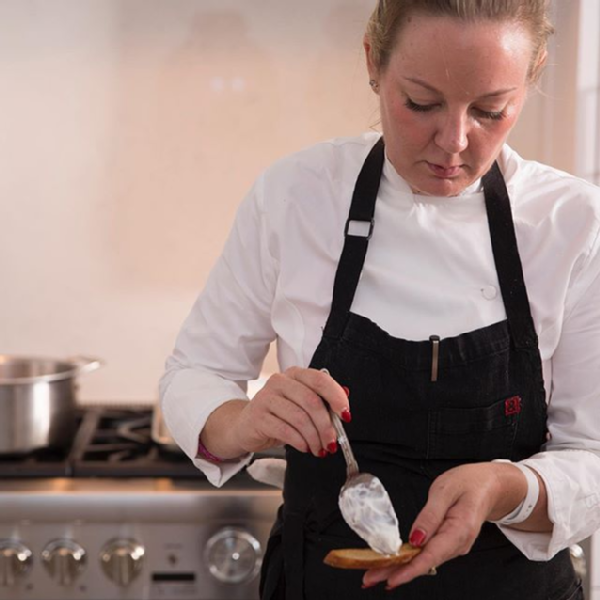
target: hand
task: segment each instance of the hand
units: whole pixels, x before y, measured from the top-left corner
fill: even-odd
[[[348,398],[342,387],[328,374],[318,370],[295,367],[291,367],[283,373],[271,376],[265,385],[243,409],[237,419],[232,434],[241,448],[248,452],[254,452],[282,444],[288,444],[301,452],[310,452],[316,456],[325,456],[327,451],[333,452],[337,449],[336,434],[326,407],[323,402],[327,402],[340,417],[346,410],[349,416]]]
[[[391,589],[426,574],[432,569],[455,557],[469,553],[485,521],[499,519],[516,507],[525,497],[527,484],[524,476],[517,468],[509,464],[487,463],[460,465],[444,473],[435,480],[430,489],[427,503],[416,518],[412,528],[410,540],[413,545],[423,546],[422,552],[406,565],[387,569],[373,569],[366,572],[362,582],[367,588],[387,580],[387,589]]]

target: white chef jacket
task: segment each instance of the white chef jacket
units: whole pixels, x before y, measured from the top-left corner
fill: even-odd
[[[330,311],[334,277],[344,239],[344,228],[357,175],[378,134],[371,132],[359,137],[330,140],[278,161],[261,175],[241,205],[222,254],[179,333],[173,353],[168,359],[160,387],[163,413],[174,438],[214,485],[220,486],[250,461],[250,456],[220,465],[196,458],[198,436],[211,412],[230,398],[245,398],[246,381],[256,379],[271,341],[276,340],[280,370],[293,365],[308,367]],[[582,180],[533,161],[526,161],[506,145],[498,160],[508,187],[527,290],[539,342],[547,397],[550,438],[543,451],[521,462],[537,470],[547,486],[549,515],[554,525],[553,533],[527,533],[500,526],[507,537],[530,559],[546,560],[565,547],[592,534],[600,525],[600,189]],[[371,319],[393,336],[422,341],[434,333],[442,338],[482,328],[506,318],[492,253],[483,193],[479,181],[456,198],[415,195],[386,158],[375,214],[375,226],[351,311]]]

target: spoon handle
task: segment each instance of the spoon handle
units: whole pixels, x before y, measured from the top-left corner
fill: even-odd
[[[347,475],[348,479],[357,475],[358,475],[359,471],[358,465],[353,453],[347,436],[341,420],[335,412],[331,408],[327,402],[324,402],[327,408],[335,430],[337,435],[337,440],[342,450],[347,466]],[[322,368],[321,371],[329,375],[329,371],[325,368]]]
[[[344,458],[347,464],[347,475],[348,479],[357,475],[359,472],[358,464],[353,454],[349,441],[342,423],[337,414],[330,409],[329,411],[333,426],[337,434],[337,440],[342,450]]]

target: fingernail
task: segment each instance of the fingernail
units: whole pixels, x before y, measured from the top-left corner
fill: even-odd
[[[374,583],[370,583],[372,584],[364,584],[362,585],[362,589],[368,589],[373,587],[377,584]]]
[[[336,452],[338,448],[337,442],[335,440],[327,445],[327,450],[332,454]]]
[[[319,449],[318,456],[321,458],[323,458],[327,456],[328,454],[326,450],[325,449],[321,449],[320,451]]]
[[[387,586],[386,585],[385,590],[389,592],[390,591],[392,591],[396,588],[393,586]]]
[[[350,393],[350,391],[348,387],[346,386],[342,386],[342,388],[344,391],[347,397],[349,397]]]
[[[344,409],[341,414],[341,417],[344,422],[349,423],[351,422],[352,418],[350,411],[348,409]]]
[[[426,539],[426,533],[419,529],[415,529],[411,534],[409,540],[410,544],[415,547],[421,547]]]

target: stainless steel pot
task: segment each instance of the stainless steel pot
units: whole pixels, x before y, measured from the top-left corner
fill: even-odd
[[[66,447],[71,441],[75,431],[75,411],[77,402],[78,386],[77,377],[83,373],[93,371],[101,366],[101,361],[92,358],[78,357],[61,360],[46,358],[0,355],[0,454],[21,454],[45,447]]]

